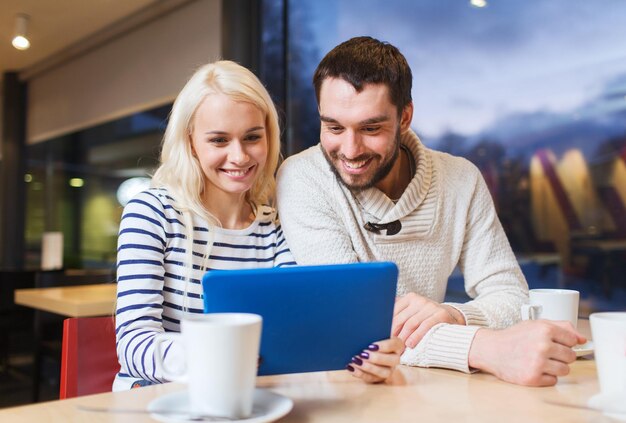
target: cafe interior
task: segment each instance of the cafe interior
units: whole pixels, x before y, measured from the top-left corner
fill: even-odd
[[[396,45],[405,55],[413,71],[414,130],[427,147],[464,157],[477,166],[486,181],[500,220],[530,288],[576,289],[580,292],[579,323],[595,312],[626,311],[626,137],[626,3],[620,0],[598,2],[470,0],[389,0],[383,3],[371,0],[56,0],[4,0],[0,9],[0,148],[0,409],[58,400],[62,381],[63,319],[114,314],[117,235],[123,208],[134,195],[147,188],[159,158],[160,145],[174,98],[197,66],[222,58],[233,60],[253,70],[270,92],[281,117],[282,156],[288,157],[319,142],[319,117],[311,80],[314,69],[326,52],[342,41],[357,35],[369,35]],[[593,360],[586,360],[567,385],[523,390],[479,374],[468,375],[448,370],[418,369],[405,375],[406,392],[397,387],[349,387],[343,376],[294,375],[260,381],[264,387],[292,395],[296,406],[284,421],[367,421],[365,410],[371,408],[380,421],[408,421],[407,415],[383,418],[384,406],[369,402],[377,396],[389,406],[405,401],[430,416],[457,417],[444,400],[454,394],[467,421],[500,421],[507,412],[502,405],[514,396],[528,406],[530,421],[612,421],[610,417],[583,410],[544,404],[569,390],[568,402],[588,396],[597,386],[575,389],[577,378],[591,379]],[[446,300],[467,301],[461,272],[450,275]],[[32,299],[33,289],[58,291],[48,298]],[[123,407],[134,404],[132,397],[105,402]],[[64,306],[62,288],[79,288]],[[20,413],[7,415],[8,421],[20,421]],[[147,393],[137,403],[149,402]],[[82,413],[77,421],[93,417]]]

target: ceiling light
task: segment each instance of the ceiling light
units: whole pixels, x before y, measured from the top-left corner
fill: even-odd
[[[470,0],[471,7],[472,6],[478,8],[482,8],[487,6],[487,1],[485,0]]]
[[[12,45],[19,50],[27,50],[30,46],[30,42],[27,37],[27,29],[29,18],[29,16],[24,14],[18,14],[16,17],[16,21],[14,37],[12,41]]]

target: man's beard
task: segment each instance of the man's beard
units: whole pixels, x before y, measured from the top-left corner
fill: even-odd
[[[332,171],[345,187],[354,192],[360,192],[373,187],[381,181],[388,175],[399,156],[401,139],[400,130],[398,126],[394,140],[394,144],[393,151],[390,157],[378,167],[370,179],[364,182],[357,184],[352,184],[348,181],[344,180],[341,173],[337,168],[342,160],[353,161],[365,161],[371,159],[379,159],[381,156],[377,154],[364,154],[350,160],[347,160],[345,156],[334,153],[329,153],[322,147],[322,152]]]

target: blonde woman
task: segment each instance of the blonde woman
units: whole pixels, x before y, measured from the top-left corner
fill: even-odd
[[[120,390],[164,381],[161,370],[154,362],[154,335],[164,331],[179,331],[180,318],[186,313],[203,313],[201,280],[205,270],[282,266],[295,264],[271,205],[275,184],[274,176],[279,159],[279,128],[276,110],[265,88],[249,70],[231,61],[219,61],[201,67],[186,84],[175,101],[163,141],[160,166],[152,178],[152,188],[138,195],[124,209],[118,238],[118,279],[116,321],[118,358],[122,368],[114,381],[113,390]],[[178,366],[182,358],[181,348],[174,343],[165,348],[164,359],[170,368]]]

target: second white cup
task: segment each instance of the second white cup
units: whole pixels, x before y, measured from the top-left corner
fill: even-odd
[[[252,411],[261,333],[262,317],[256,314],[238,313],[216,313],[187,316],[181,322],[181,333],[162,333],[155,337],[156,361],[163,369],[165,379],[187,383],[191,409],[190,411],[205,414],[236,419],[248,418]],[[186,371],[182,374],[173,374],[164,363],[162,347],[165,341],[180,342],[184,349]]]
[[[591,329],[594,341],[595,349],[595,358],[597,366],[599,382],[602,393],[607,396],[612,396],[617,400],[622,401],[626,399],[626,312],[604,312],[600,313],[592,313],[590,316]]]
[[[575,290],[561,289],[531,289],[529,293],[530,304],[522,305],[521,312],[523,320],[532,320],[541,319],[565,321],[569,321],[575,328],[577,327],[579,300],[579,292]]]

